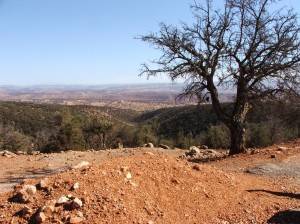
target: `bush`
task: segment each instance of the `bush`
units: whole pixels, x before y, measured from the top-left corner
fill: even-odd
[[[211,126],[206,134],[204,142],[204,144],[210,147],[211,148],[229,148],[230,144],[230,136],[228,128],[225,125],[221,124],[222,125],[215,126]]]

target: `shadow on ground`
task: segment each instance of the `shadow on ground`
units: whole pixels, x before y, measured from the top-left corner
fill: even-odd
[[[220,157],[205,158],[192,158],[188,159],[189,162],[198,163],[203,163],[208,162],[219,161],[223,159],[228,158],[228,156],[218,156]]]
[[[57,170],[49,169],[39,169],[35,170],[28,170],[24,172],[13,175],[1,178],[4,180],[0,181],[0,184],[11,183],[20,183],[22,180],[27,179],[33,179],[42,178],[51,175],[63,172],[64,171],[66,170],[61,169]]]
[[[268,221],[268,224],[300,224],[300,209],[289,209],[291,210],[287,210],[278,212],[271,217]],[[274,195],[282,197],[286,197],[294,199],[300,199],[300,194],[297,194],[285,192],[279,192],[267,190],[260,189],[258,190],[247,190],[247,192],[263,192]]]
[[[296,199],[300,199],[300,194],[297,194],[285,192],[278,192],[267,190],[260,189],[258,190],[247,190],[247,192],[263,192],[271,194],[278,196],[287,197]]]
[[[268,221],[268,224],[299,224],[300,222],[300,209],[296,209],[294,210],[290,210],[282,211],[278,212],[271,217]]]

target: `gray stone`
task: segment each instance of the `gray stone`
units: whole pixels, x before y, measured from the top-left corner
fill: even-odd
[[[275,164],[265,163],[267,164],[263,164],[254,168],[247,170],[247,173],[249,173],[261,175],[277,172],[281,170],[280,166],[279,166]]]

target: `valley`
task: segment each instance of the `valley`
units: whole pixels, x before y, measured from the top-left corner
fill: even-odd
[[[182,91],[184,87],[184,84],[128,84],[116,85],[93,85],[89,86],[85,85],[48,85],[26,86],[0,86],[0,101],[9,101],[28,102],[44,104],[79,105],[85,105],[111,107],[123,109],[129,109],[139,111],[148,111],[166,107],[191,104],[195,104],[195,102],[183,101],[176,100],[176,98]],[[230,102],[233,96],[232,91],[223,89],[220,98],[223,102]]]

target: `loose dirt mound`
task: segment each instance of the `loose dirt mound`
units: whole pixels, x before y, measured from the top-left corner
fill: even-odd
[[[162,152],[165,154],[169,154],[173,156],[178,156],[184,154],[183,150],[165,150],[157,148],[158,149],[140,148],[136,148],[130,149],[127,148],[123,149],[104,150],[96,151],[87,151],[83,152],[79,151],[68,151],[60,153],[45,154],[29,155],[20,155],[12,157],[0,156],[0,162],[1,166],[0,173],[0,193],[14,189],[13,186],[19,183],[24,179],[35,178],[42,178],[48,176],[52,174],[59,173],[67,171],[71,167],[83,161],[87,161],[92,164],[101,162],[115,158],[122,157],[145,152],[149,150],[153,152]]]
[[[30,180],[26,181],[12,192],[0,194],[0,223],[37,223],[37,220],[45,220],[44,223],[143,223],[147,224],[160,223],[218,223],[222,224],[237,223],[265,223],[284,218],[278,214],[287,210],[299,206],[299,188],[295,183],[275,178],[263,177],[258,177],[254,175],[239,173],[232,173],[219,170],[215,167],[208,165],[195,164],[156,152],[157,153],[146,153],[113,159],[97,164],[60,174],[55,174],[45,179],[43,183],[38,180]],[[45,185],[32,194],[25,204],[20,202],[20,192],[24,185]],[[297,212],[293,219],[290,223],[297,223]]]

